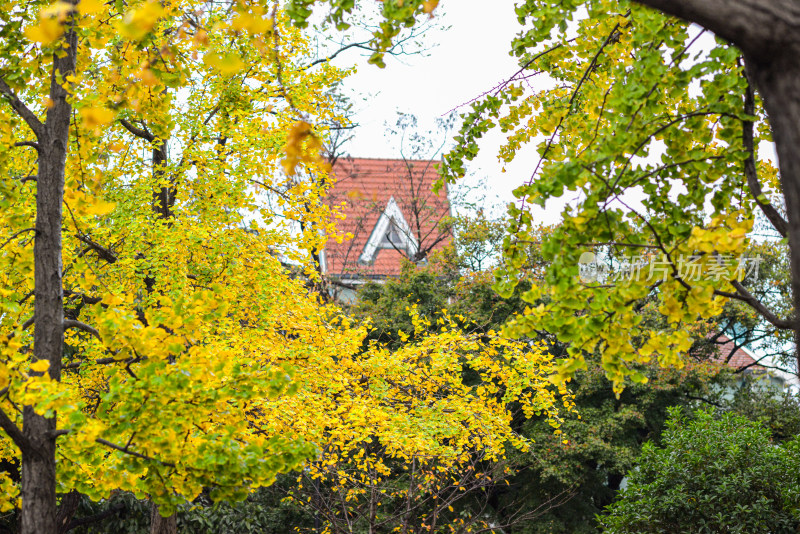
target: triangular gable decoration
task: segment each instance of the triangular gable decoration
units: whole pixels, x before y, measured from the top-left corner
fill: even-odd
[[[369,238],[359,259],[359,263],[366,264],[373,263],[379,251],[383,249],[398,250],[404,252],[411,258],[417,253],[418,243],[394,198],[390,197],[386,207],[377,222]]]

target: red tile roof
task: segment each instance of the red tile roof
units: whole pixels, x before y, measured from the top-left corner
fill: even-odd
[[[717,340],[717,346],[718,354],[711,360],[720,363],[725,363],[733,369],[763,370],[763,367],[759,366],[757,362],[750,351],[742,346],[737,348],[737,344],[727,336],[721,335]]]
[[[371,264],[358,261],[381,215],[393,197],[418,244],[422,256],[441,248],[451,241],[450,230],[441,226],[442,220],[451,214],[446,188],[442,188],[437,195],[432,192],[432,186],[438,178],[436,167],[438,160],[411,160],[340,158],[333,166],[331,174],[336,182],[327,199],[330,205],[346,204],[343,210],[345,219],[337,223],[339,231],[352,234],[353,238],[340,244],[330,239],[324,253],[324,269],[329,274],[348,277],[381,277],[399,274],[405,253],[392,249],[380,249]]]

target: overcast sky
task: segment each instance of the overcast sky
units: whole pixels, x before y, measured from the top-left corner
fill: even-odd
[[[431,129],[435,118],[445,116],[452,110],[482,94],[516,72],[517,60],[509,55],[510,41],[520,28],[514,13],[514,2],[507,0],[489,3],[476,0],[442,0],[436,11],[438,24],[447,28],[434,28],[425,35],[424,42],[432,47],[424,54],[387,59],[387,66],[383,70],[367,64],[365,59],[353,54],[341,56],[335,63],[345,68],[358,60],[357,72],[344,83],[355,103],[357,128],[353,139],[346,147],[346,152],[355,157],[400,157],[399,146],[393,139],[387,138],[385,124],[395,124],[398,112],[415,114],[420,121],[420,130]],[[486,178],[495,205],[502,211],[505,204],[513,200],[511,190],[529,178],[537,160],[534,147],[530,146],[504,173],[496,155],[503,136],[499,131],[493,131],[481,144],[482,152],[469,168],[473,176],[469,181]],[[545,217],[554,219],[558,210],[550,209]],[[469,112],[469,105],[460,109]]]
[[[423,39],[430,48],[425,54],[396,58],[386,57],[387,68],[381,69],[366,63],[366,57],[345,53],[334,62],[344,68],[357,64],[357,72],[345,80],[345,87],[355,104],[357,128],[353,139],[344,149],[353,157],[400,157],[399,142],[386,136],[386,124],[395,124],[398,112],[415,114],[420,121],[421,131],[433,127],[434,118],[446,116],[452,109],[469,112],[470,106],[459,107],[484,93],[515,73],[518,67],[517,60],[509,55],[510,41],[521,28],[516,19],[513,0],[502,0],[490,3],[477,0],[441,0],[435,14],[439,28],[432,29]],[[488,183],[493,215],[503,213],[505,204],[514,200],[512,190],[529,179],[538,159],[534,145],[530,144],[519,152],[516,159],[502,172],[503,165],[497,161],[497,150],[503,140],[503,134],[496,129],[480,142],[481,152],[468,169],[472,176],[467,178],[466,183],[472,183],[482,178]],[[536,221],[546,224],[556,224],[565,202],[574,198],[566,197],[550,201],[546,210],[534,209]],[[760,155],[774,161],[774,146],[764,142],[759,148]],[[710,49],[715,42],[709,33],[694,46]],[[635,192],[625,198],[638,205]],[[659,152],[651,150],[650,159],[658,159]]]

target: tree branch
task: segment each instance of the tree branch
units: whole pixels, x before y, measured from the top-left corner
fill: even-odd
[[[744,171],[750,191],[760,209],[780,235],[785,238],[788,232],[788,223],[773,205],[769,201],[763,200],[763,194],[757,173],[754,142],[754,124],[752,120],[746,120],[742,122],[743,129],[742,136],[744,149],[748,152],[748,156],[744,163]],[[755,115],[755,103],[754,90],[745,72],[744,76],[747,82],[744,111],[750,116]]]
[[[145,129],[141,128],[135,126],[125,119],[120,119],[120,124],[131,133],[136,136],[146,140],[150,142],[154,141],[155,137],[154,135]]]
[[[122,363],[126,364],[126,369],[129,373],[133,373],[129,368],[130,365],[144,360],[144,357],[138,356],[121,359],[113,357],[100,358],[92,362],[97,365],[106,365],[116,363]],[[68,363],[63,365],[62,368],[67,370],[79,368],[86,360],[78,361]]]
[[[1,408],[0,410],[0,427],[12,440],[22,452],[29,454],[34,451],[31,443],[21,430],[7,415]]]
[[[791,330],[795,328],[795,320],[791,320],[781,319],[773,313],[759,300],[742,285],[740,281],[735,280],[730,282],[738,292],[732,293],[715,289],[714,294],[720,296],[741,301],[748,304],[757,312],[775,327],[782,330]]]
[[[118,513],[126,509],[125,503],[121,502],[116,504],[104,511],[84,518],[74,519],[67,525],[63,532],[67,532],[76,528],[98,522],[108,517]]]
[[[363,42],[351,43],[340,48],[330,55],[326,57],[317,59],[302,68],[302,70],[306,70],[320,64],[330,62],[340,54],[351,48],[358,48],[372,52],[376,50],[372,47],[368,46],[369,41],[365,41]]]
[[[80,321],[71,319],[66,319],[63,322],[63,326],[64,330],[68,329],[73,328],[86,332],[92,335],[102,342],[102,338],[99,332],[94,328]]]
[[[34,148],[38,153],[40,150],[40,146],[37,142],[31,141],[23,141],[21,142],[15,142],[13,146],[16,147],[29,147]]]
[[[80,298],[82,303],[90,305],[95,304],[102,302],[102,298],[98,297],[91,296],[65,289],[63,294],[67,297],[75,297]]]
[[[589,78],[592,72],[594,72],[600,57],[607,46],[617,39],[620,23],[617,23],[608,34],[594,55],[589,65],[584,71],[581,78],[573,89],[567,105],[567,111],[561,116],[552,133],[547,141],[543,152],[535,167],[528,181],[528,185],[533,182],[545,160],[545,158],[552,147],[564,121],[571,113],[574,103],[580,92],[583,85]],[[549,51],[556,49],[558,47],[552,47]],[[624,16],[629,16],[630,10]]]
[[[722,408],[722,404],[710,399],[700,396],[695,396],[687,393],[686,392],[685,397],[690,400],[694,400],[704,402],[711,405]]]
[[[769,61],[771,55],[781,50],[789,42],[797,43],[800,32],[800,4],[794,0],[634,0],[638,3],[658,10],[666,14],[699,24],[742,49],[746,55],[760,61]]]
[[[14,239],[20,235],[27,232],[34,232],[37,230],[34,228],[27,228],[19,231],[14,234],[1,244],[0,245],[0,249],[2,249]]]
[[[120,446],[101,438],[96,438],[95,442],[106,446],[123,453],[142,459],[158,463],[165,466],[171,467],[175,467],[175,463],[161,461],[151,457],[131,450],[126,446],[124,447]]]
[[[117,260],[117,258],[114,253],[110,250],[95,242],[89,237],[79,233],[75,235],[79,240],[87,245],[96,252],[99,257],[104,260],[110,264],[114,264]]]
[[[0,94],[5,97],[13,109],[28,125],[39,140],[44,133],[44,126],[36,116],[18,97],[2,78],[0,78]]]
[[[356,290],[358,289],[356,285],[349,284],[334,276],[326,278],[326,281],[331,284],[345,289]]]

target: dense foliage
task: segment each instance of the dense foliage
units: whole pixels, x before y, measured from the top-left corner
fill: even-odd
[[[797,476],[800,448],[800,440],[796,439],[778,446],[770,438],[769,431],[756,423],[731,414],[716,416],[711,411],[700,411],[689,417],[678,410],[673,410],[661,446],[645,444],[637,469],[632,471],[620,500],[610,507],[610,514],[602,519],[608,533],[662,533],[697,532],[783,533],[796,532],[800,524],[800,481]]]
[[[323,308],[283,269],[280,258],[301,258],[329,232],[296,234],[290,224],[273,222],[280,216],[323,222],[328,210],[321,204],[300,214],[291,199],[311,193],[301,180],[290,180],[277,171],[291,149],[289,130],[298,113],[325,119],[332,111],[328,88],[343,74],[327,66],[313,72],[301,68],[308,49],[307,40],[276,18],[214,4],[188,19],[196,4],[142,2],[132,6],[91,3],[10,3],[2,12],[0,87],[5,97],[0,112],[4,125],[1,153],[4,245],[0,259],[3,281],[0,386],[4,434],[0,440],[0,458],[22,466],[22,482],[0,474],[3,511],[16,507],[21,485],[24,505],[42,507],[23,528],[36,529],[36,518],[51,522],[56,491],[77,490],[98,500],[116,489],[130,490],[162,504],[165,513],[207,487],[215,498],[242,498],[250,488],[270,483],[277,473],[297,466],[314,448],[300,437],[267,431],[258,404],[288,393],[291,363],[332,345],[339,332],[333,313]],[[243,61],[259,57],[278,33],[291,50],[280,63],[256,61],[245,73]],[[278,213],[254,187],[282,189],[287,201]],[[311,152],[301,158],[317,173]],[[236,50],[220,54],[233,41]],[[226,31],[207,32],[217,24]]]
[[[692,340],[687,325],[716,316],[730,299],[741,302],[773,329],[771,337],[784,344],[800,331],[791,314],[800,302],[800,184],[800,166],[796,155],[797,121],[788,118],[800,104],[792,90],[800,71],[796,64],[797,32],[788,28],[781,36],[764,28],[791,19],[784,2],[770,0],[766,8],[721,0],[570,1],[528,0],[515,6],[521,31],[513,38],[511,52],[520,59],[520,71],[477,99],[463,119],[461,132],[440,171],[449,183],[463,177],[487,130],[498,127],[508,138],[498,157],[508,162],[533,143],[540,159],[529,180],[514,191],[520,201],[510,206],[505,269],[498,278],[496,289],[507,296],[525,279],[525,248],[537,239],[532,207],[569,193],[578,193],[562,212],[563,224],[543,241],[542,254],[550,263],[546,279],[520,292],[531,307],[506,330],[517,337],[545,329],[570,345],[558,373],[560,379],[570,379],[596,350],[602,354],[603,367],[619,392],[626,380],[644,380],[635,363],[657,359],[661,365],[679,365]],[[756,215],[781,239],[782,255],[791,257],[792,306],[755,295],[748,286],[756,253],[752,248]],[[375,34],[375,44],[386,47],[400,27],[414,24],[438,2],[383,2],[385,22]],[[640,321],[640,306],[653,301],[669,327],[654,329]],[[579,276],[581,259],[587,254],[611,269],[590,281]],[[341,25],[356,4],[339,0],[327,0],[330,19]],[[304,21],[314,0],[292,1],[296,19]],[[760,148],[774,139],[782,173]],[[537,75],[542,84],[529,83]]]
[[[502,482],[493,486],[487,509],[501,523],[509,523],[514,511],[538,511],[536,520],[514,524],[513,532],[546,533],[597,532],[599,528],[594,517],[616,498],[620,484],[627,472],[635,467],[643,444],[648,441],[658,442],[671,406],[681,406],[689,409],[703,403],[731,404],[731,408],[754,417],[769,417],[777,431],[792,431],[792,421],[800,412],[788,401],[773,400],[756,386],[744,388],[727,403],[720,392],[735,385],[739,378],[717,365],[704,363],[708,348],[699,343],[697,358],[681,369],[661,369],[653,364],[638,367],[648,379],[648,384],[632,384],[617,397],[600,364],[599,356],[588,358],[587,370],[577,374],[570,386],[577,412],[565,415],[559,434],[554,434],[544,418],[518,419],[514,423],[520,434],[533,441],[529,452],[511,455],[514,474],[508,478],[508,485]],[[499,328],[510,318],[524,310],[525,303],[516,296],[501,298],[492,289],[493,271],[471,272],[462,267],[473,263],[470,258],[479,248],[476,243],[478,235],[488,238],[489,234],[472,232],[457,233],[453,247],[425,267],[407,265],[399,277],[363,286],[352,312],[373,319],[373,329],[369,335],[391,345],[402,343],[395,332],[407,328],[411,320],[408,311],[411,307],[434,314],[445,308],[460,316],[478,333]],[[548,343],[553,354],[560,355],[564,347],[542,332],[538,340]],[[532,246],[528,255],[534,265],[540,261],[540,256]],[[489,224],[479,220],[461,226],[468,229]],[[657,313],[647,319],[657,321]]]
[[[326,484],[341,502],[320,521],[377,525],[387,518],[371,496],[379,490],[397,501],[426,500],[454,473],[467,479],[454,490],[484,478],[474,462],[501,462],[509,449],[525,450],[530,444],[510,426],[514,413],[543,414],[558,428],[560,407],[572,408],[567,396],[547,379],[554,369],[546,349],[492,335],[474,336],[446,315],[414,315],[399,347],[366,342],[367,329],[309,290],[305,280],[317,276],[309,259],[335,234],[335,212],[321,201],[329,184],[319,152],[325,124],[338,121],[332,88],[346,74],[323,61],[312,61],[309,41],[276,5],[230,2],[145,1],[130,3],[77,2],[10,2],[0,13],[0,120],[10,126],[0,134],[4,242],[0,251],[3,291],[0,297],[0,461],[1,510],[26,533],[54,532],[60,493],[59,528],[69,524],[77,494],[102,502],[121,491],[152,501],[164,517],[198,498],[235,501],[275,481],[278,474],[298,469],[314,483]],[[450,511],[438,505],[404,511],[405,523],[434,523]],[[411,482],[386,488],[386,479],[402,470],[411,472]],[[449,530],[462,518],[438,523]]]
[[[283,472],[297,473],[274,517],[286,510],[319,528],[334,531],[397,529],[453,532],[506,527],[575,492],[585,495],[572,517],[584,517],[606,504],[643,440],[657,440],[665,407],[707,393],[713,369],[685,365],[687,353],[725,313],[734,329],[768,325],[769,345],[780,349],[800,329],[794,316],[800,305],[800,163],[793,149],[800,106],[786,72],[800,80],[795,32],[741,23],[740,9],[782,25],[781,0],[762,0],[763,10],[744,2],[680,0],[521,1],[516,9],[523,30],[511,44],[522,70],[474,103],[441,170],[444,181],[460,178],[488,128],[499,127],[508,135],[499,157],[508,162],[529,142],[538,142],[539,164],[510,207],[503,259],[491,294],[485,273],[403,273],[419,281],[409,300],[404,283],[366,289],[358,321],[308,291],[318,275],[310,261],[335,233],[336,211],[325,206],[326,166],[319,156],[326,124],[341,124],[331,91],[346,73],[310,56],[306,28],[316,0],[203,2],[136,0],[7,1],[0,12],[0,149],[1,190],[0,299],[0,511],[25,534],[64,530],[80,506],[112,506],[117,498],[151,502],[162,516],[212,501],[255,499]],[[705,530],[780,531],[797,526],[797,439],[773,446],[766,430],[728,415],[699,414],[691,421],[676,415],[661,448],[649,444],[622,501],[607,519],[610,530],[675,529],[675,516]],[[401,30],[434,13],[437,0],[386,0],[370,46],[379,65]],[[794,306],[784,299],[785,281],[758,293],[745,263],[768,247],[779,272],[789,250]],[[580,193],[557,228],[545,231],[534,224],[530,208],[567,191]],[[795,432],[796,419],[744,403],[756,419],[770,422],[774,434]],[[325,21],[343,30],[357,2],[329,0]],[[758,247],[752,240],[757,209],[782,240]],[[210,528],[226,529],[222,505],[183,519]],[[655,6],[704,24],[729,41],[703,42],[704,31],[641,5]],[[502,486],[527,492],[530,513],[512,514],[517,502]],[[782,173],[758,149],[774,137]],[[527,79],[545,73],[549,87],[530,93]],[[472,258],[481,266],[488,250],[476,239]],[[572,419],[573,394],[581,399],[586,416]],[[498,236],[493,228],[477,224],[473,231]],[[453,284],[445,292],[435,291],[443,276]],[[623,396],[625,381],[653,384],[632,388]],[[612,380],[611,388],[597,385],[601,373]],[[561,516],[552,528],[574,528]],[[585,277],[587,262],[600,272]]]

